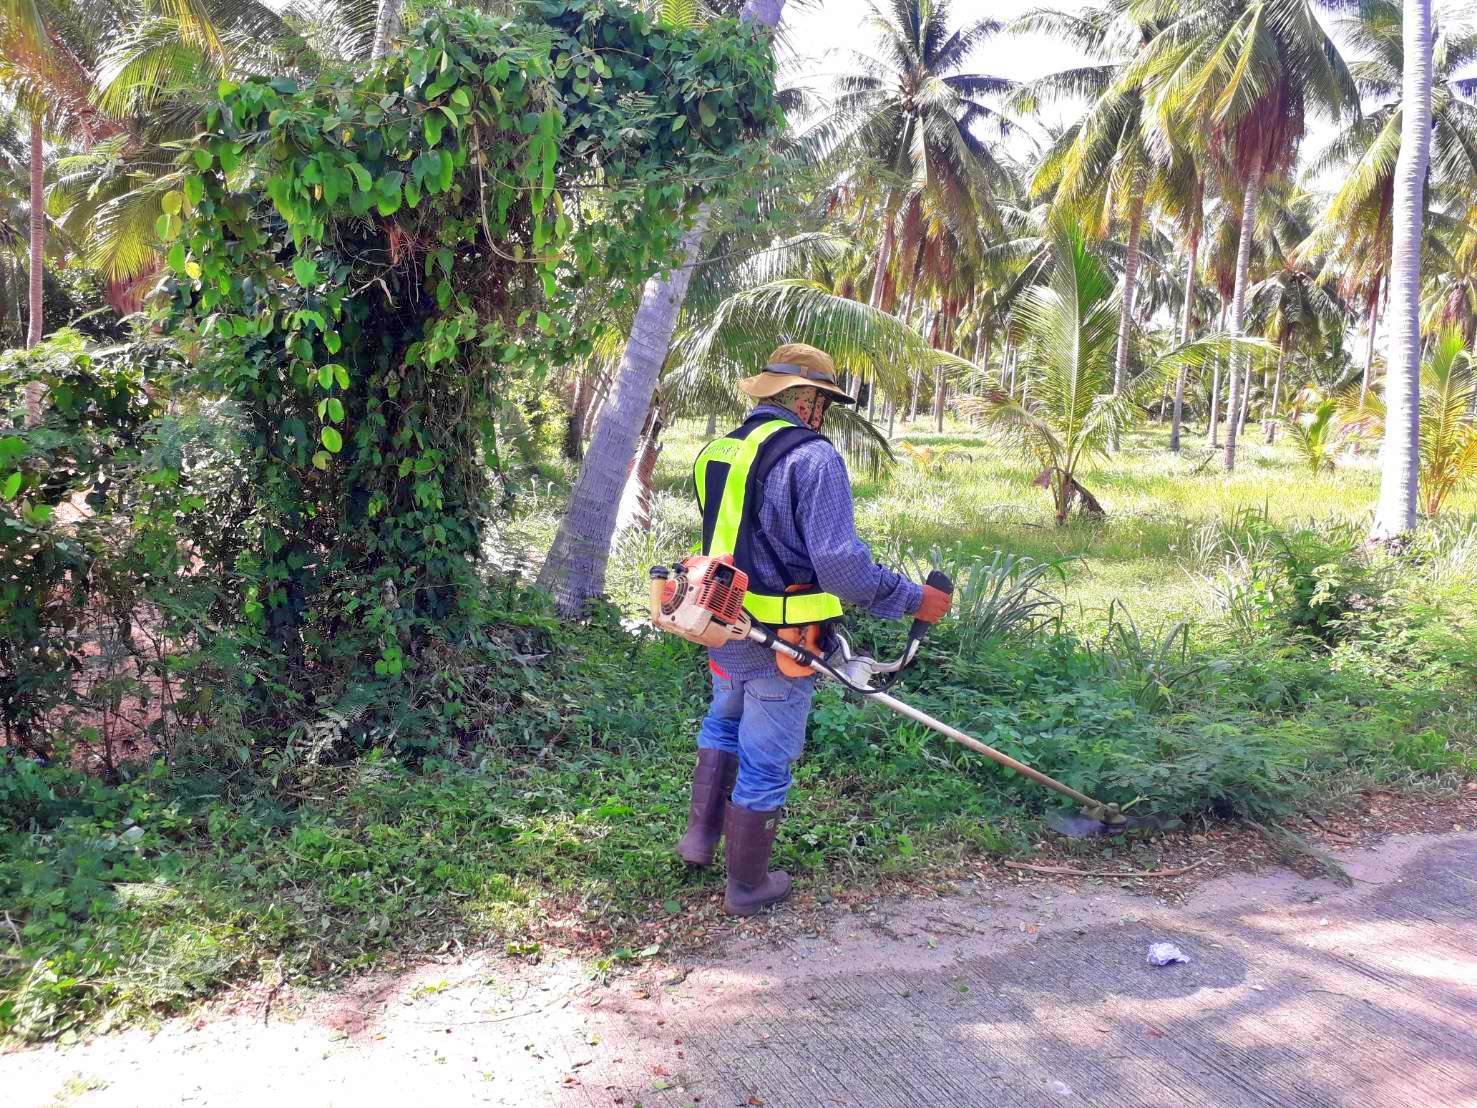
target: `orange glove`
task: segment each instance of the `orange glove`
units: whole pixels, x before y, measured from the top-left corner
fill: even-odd
[[[915,618],[931,624],[937,623],[951,608],[952,595],[932,586],[925,584],[923,588],[923,596],[919,607],[914,614]]]

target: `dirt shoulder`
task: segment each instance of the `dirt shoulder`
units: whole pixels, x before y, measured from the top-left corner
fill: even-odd
[[[449,952],[408,970],[367,976],[335,992],[311,995],[265,985],[154,1028],[137,1028],[66,1049],[45,1046],[0,1058],[0,1080],[14,1105],[258,1104],[270,1102],[364,1105],[426,1099],[452,1103],[588,1105],[1325,1104],[1477,1104],[1477,813],[1466,797],[1418,818],[1401,800],[1378,798],[1316,843],[1351,881],[1304,875],[1276,863],[1272,845],[1257,873],[1229,867],[1256,861],[1251,843],[1228,829],[1185,838],[1208,860],[1181,877],[1121,881],[1004,870],[923,895],[891,895],[852,905],[806,893],[791,908],[727,929],[721,951],[656,955],[611,968],[546,950],[535,959]],[[1150,968],[1145,951],[1155,941],[1175,942],[1191,962]],[[1385,835],[1402,821],[1425,823],[1425,830]],[[1366,817],[1371,846],[1353,843]],[[1044,863],[1085,866],[1078,854]]]

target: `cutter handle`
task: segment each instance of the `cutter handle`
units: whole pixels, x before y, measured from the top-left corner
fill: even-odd
[[[941,570],[935,569],[929,573],[925,583],[930,586],[952,596],[954,585],[951,578]],[[916,618],[911,625],[908,638],[910,643],[922,641],[926,636],[931,625],[926,621]]]

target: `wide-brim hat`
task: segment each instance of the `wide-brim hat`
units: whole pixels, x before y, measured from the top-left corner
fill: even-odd
[[[745,394],[756,399],[768,399],[787,389],[799,386],[815,388],[830,395],[836,403],[855,404],[856,400],[841,387],[837,380],[834,363],[829,355],[815,347],[800,343],[781,345],[771,354],[763,371],[739,382],[739,387]]]

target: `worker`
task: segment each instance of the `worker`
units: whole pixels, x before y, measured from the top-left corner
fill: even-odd
[[[750,579],[744,606],[751,617],[789,640],[823,651],[827,625],[841,616],[843,602],[885,618],[914,617],[933,624],[949,610],[950,594],[912,581],[874,561],[867,545],[856,536],[850,480],[841,455],[820,430],[831,405],[856,403],[838,383],[832,358],[818,348],[798,343],[779,346],[761,372],[738,383],[741,391],[758,402],[739,428],[703,448],[694,465],[695,490],[703,521],[703,554],[730,555]],[[712,704],[697,736],[698,751],[686,833],[676,847],[680,858],[695,866],[710,865],[723,838],[727,865],[726,913],[747,916],[786,897],[792,885],[788,874],[767,868],[791,777],[791,765],[802,753],[815,682],[814,672],[752,641],[737,641],[711,649]]]

